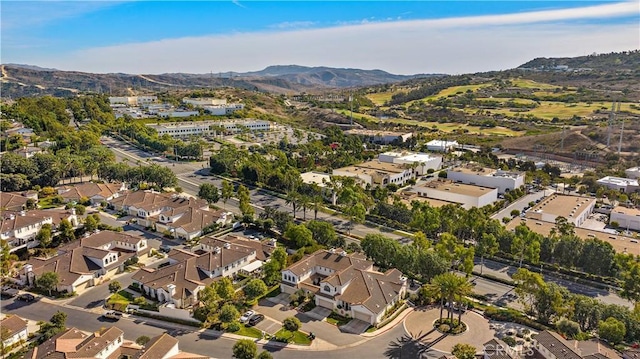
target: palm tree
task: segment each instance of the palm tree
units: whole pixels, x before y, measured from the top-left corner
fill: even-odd
[[[442,321],[444,305],[445,294],[448,290],[448,284],[447,279],[444,274],[433,277],[428,285],[427,289],[431,296],[435,297],[440,299],[440,321]]]
[[[453,303],[455,299],[460,303],[464,297],[471,292],[471,285],[466,278],[462,277],[450,272],[447,272],[434,277],[429,284],[429,289],[431,293],[439,297],[441,306],[440,315],[440,320],[442,320],[442,315],[444,304],[444,299],[446,298],[449,304],[447,319],[453,319]],[[458,321],[461,320],[462,311],[460,309]]]
[[[307,221],[306,220],[306,210],[312,205],[312,201],[311,197],[305,194],[300,194],[299,197],[299,205],[302,207],[303,211],[303,220]]]
[[[297,207],[300,202],[300,195],[297,191],[293,190],[292,190],[287,193],[285,200],[287,205],[292,205],[293,209],[293,216],[295,220],[297,209]]]
[[[321,195],[316,195],[313,197],[313,201],[312,208],[314,212],[314,220],[317,220],[317,216],[318,212],[321,207],[323,203],[323,199]]]

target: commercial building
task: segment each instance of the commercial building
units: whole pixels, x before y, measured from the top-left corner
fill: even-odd
[[[337,200],[336,195],[336,191],[329,187],[327,183],[331,182],[331,177],[329,174],[320,172],[313,171],[309,171],[301,174],[302,182],[309,185],[317,185],[321,190],[323,196],[328,199],[335,205]]]
[[[447,152],[451,150],[459,145],[457,141],[437,140],[432,140],[426,144],[427,148],[427,150],[437,152]]]
[[[109,97],[110,105],[116,105],[137,106],[141,106],[151,104],[157,102],[157,96],[125,96],[123,97]]]
[[[402,187],[408,180],[415,178],[415,171],[402,165],[391,163],[382,162],[378,160],[372,160],[361,164],[335,169],[332,172],[334,176],[339,176],[354,177],[358,178],[363,186],[368,185],[372,187],[376,186],[385,187],[390,184],[395,184]]]
[[[226,99],[204,98],[183,98],[182,102],[186,104],[190,104],[194,106],[205,106],[220,105],[224,105],[228,104]]]
[[[404,151],[400,152],[395,152],[392,151],[383,153],[378,156],[379,161],[383,162],[400,164],[410,166],[415,166],[416,175],[425,175],[429,169],[435,170],[440,169],[442,162],[442,157],[424,153],[417,153]]]
[[[632,179],[639,179],[640,177],[640,167],[635,167],[625,170],[625,174],[627,178]]]
[[[244,129],[253,132],[266,131],[270,131],[273,125],[268,121],[249,119],[242,120],[216,121],[200,121],[188,122],[166,123],[155,123],[146,125],[156,130],[159,136],[168,135],[177,138],[195,136],[215,136],[221,132],[229,134],[241,133]]]
[[[607,176],[598,180],[597,179],[597,183],[611,189],[617,190],[626,193],[630,193],[640,189],[640,185],[637,179],[622,178],[618,177]]]
[[[616,206],[611,212],[610,217],[610,223],[617,222],[620,229],[640,231],[640,209],[628,208],[620,206]]]
[[[554,223],[558,217],[565,217],[569,223],[573,223],[577,227],[581,226],[588,217],[594,210],[596,199],[592,198],[575,196],[563,195],[556,193],[544,199],[524,214],[527,218],[539,220],[547,222]]]
[[[498,190],[494,188],[483,187],[458,183],[446,180],[439,179],[431,182],[424,185],[416,186],[411,189],[420,196],[448,202],[460,203],[464,208],[481,207],[494,203],[498,197]]]
[[[621,253],[626,253],[636,255],[640,255],[640,241],[624,235],[616,234],[584,228],[575,228],[574,230],[577,237],[583,239],[596,238],[602,241],[609,243],[616,252]],[[549,236],[556,226],[555,223],[521,217],[516,217],[506,225],[506,228],[513,231],[519,225],[523,224],[530,228],[531,230],[544,236]]]
[[[487,168],[473,164],[466,165],[447,170],[447,179],[468,184],[494,188],[498,188],[498,193],[502,194],[520,187],[524,185],[525,174],[518,172],[512,172]]]
[[[413,136],[413,133],[406,133],[390,131],[382,131],[359,129],[351,129],[343,132],[348,135],[353,135],[362,137],[364,142],[376,143],[378,144],[403,143]]]
[[[364,321],[372,325],[377,325],[392,306],[401,300],[406,292],[407,280],[398,269],[390,269],[383,273],[374,270],[373,263],[360,254],[348,254],[341,249],[331,250],[320,250],[305,257],[282,271],[282,281],[280,286],[282,293],[293,293],[301,289],[314,294],[316,306],[322,307],[337,312],[341,315]]]

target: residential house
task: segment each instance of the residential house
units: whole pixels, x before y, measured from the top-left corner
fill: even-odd
[[[28,159],[31,158],[37,154],[44,153],[43,149],[35,146],[26,146],[14,151],[20,156]]]
[[[364,321],[372,325],[379,323],[390,308],[404,297],[406,290],[406,279],[398,269],[391,269],[383,273],[374,270],[372,262],[358,254],[348,254],[341,249],[335,250],[319,250],[286,268],[282,272],[281,291],[285,293],[293,293],[300,289],[315,294],[315,305],[337,311],[341,314]]]
[[[79,221],[73,208],[69,210],[46,210],[14,211],[1,211],[0,239],[7,241],[10,247],[10,252],[23,248],[32,248],[40,244],[34,239],[44,224],[50,224],[54,231],[65,218],[71,223],[73,227],[78,227]]]
[[[156,227],[157,232],[169,232],[173,237],[186,240],[190,240],[198,237],[202,235],[204,229],[214,226],[222,227],[231,223],[233,219],[233,213],[221,210],[207,210],[191,207],[184,208],[181,207],[177,208],[170,208],[160,213]]]
[[[117,358],[138,359],[205,359],[209,357],[180,351],[179,340],[165,333],[152,338],[149,342],[142,346],[124,339],[124,332],[116,327],[109,327],[90,334],[81,331],[75,328],[69,328],[57,334],[43,343],[27,352],[24,359],[51,359],[80,358],[113,359]]]
[[[189,208],[193,208],[203,210],[208,210],[208,204],[206,200],[180,196],[176,194],[166,193],[160,193],[152,191],[137,191],[135,192],[127,193],[119,197],[112,199],[109,203],[112,208],[116,210],[125,212],[132,216],[135,216],[138,224],[156,229],[156,222],[158,222],[162,213],[164,213],[166,218],[176,218],[177,214],[185,211]]]
[[[23,268],[19,278],[25,284],[34,285],[38,277],[44,273],[53,272],[58,273],[59,281],[56,291],[80,292],[103,281],[124,270],[126,261],[133,257],[141,257],[149,254],[150,249],[145,238],[112,231],[96,231],[96,232],[59,248],[56,255],[47,259],[31,258]]]
[[[27,202],[31,199],[36,204],[38,200],[38,193],[35,191],[27,191],[25,192],[0,192],[0,210],[17,211],[27,210]]]
[[[500,339],[495,338],[483,344],[483,359],[516,359],[520,357],[517,354],[514,349]]]
[[[90,200],[92,204],[99,204],[104,201],[109,201],[120,196],[126,189],[125,183],[103,183],[85,182],[85,183],[69,186],[65,186],[57,188],[58,195],[62,197],[65,203],[70,202],[80,202],[84,197]]]
[[[172,249],[169,253],[166,262],[160,264],[157,269],[142,268],[132,276],[133,282],[138,284],[145,293],[161,302],[173,303],[178,308],[184,308],[197,304],[197,293],[217,278],[233,276],[241,270],[255,266],[254,262],[267,260],[267,253],[261,245],[259,249],[250,241],[235,237],[229,237],[223,240],[211,237],[206,237],[201,239],[198,245],[194,247],[192,252],[180,249]]]
[[[22,341],[28,341],[28,323],[17,315],[11,315],[6,317],[0,321],[1,334],[1,338],[4,349]]]
[[[616,351],[610,348],[597,339],[593,339],[584,341],[570,340],[564,339],[560,334],[546,330],[534,336],[535,344],[534,348],[537,353],[546,359],[620,359],[621,357]]]

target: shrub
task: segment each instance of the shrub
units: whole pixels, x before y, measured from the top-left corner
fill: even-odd
[[[563,318],[556,323],[556,327],[558,330],[560,332],[570,339],[575,339],[581,332],[579,324],[577,322],[571,321]]]
[[[226,330],[229,332],[236,332],[240,330],[240,323],[236,321],[235,321],[228,323],[226,326]]]
[[[301,325],[301,323],[299,319],[295,317],[288,317],[283,321],[283,325],[285,329],[289,331],[294,332],[300,329]]]
[[[514,347],[516,344],[516,339],[510,336],[507,336],[501,339],[505,342],[505,343],[511,347]]]

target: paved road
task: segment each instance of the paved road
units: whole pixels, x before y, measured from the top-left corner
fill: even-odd
[[[126,339],[133,340],[143,335],[152,337],[166,332],[179,339],[181,350],[209,356],[216,358],[230,358],[235,340],[217,335],[214,331],[197,331],[191,328],[146,318],[139,318],[131,317],[122,319],[117,322],[107,321],[96,314],[69,306],[61,307],[47,303],[41,300],[27,304],[11,299],[2,302],[2,313],[15,314],[30,320],[48,320],[57,310],[61,310],[68,314],[67,326],[75,327],[81,330],[92,332],[111,325],[115,325],[124,331]],[[298,359],[302,357],[310,359],[332,359],[355,358],[379,359],[398,358],[418,358],[414,355],[416,343],[407,340],[402,325],[398,325],[388,331],[374,338],[350,347],[327,351],[302,351],[293,349],[259,345],[260,350],[266,349],[271,352],[276,359]]]
[[[526,195],[522,197],[518,200],[512,203],[504,209],[493,215],[491,218],[501,220],[505,217],[511,218],[511,211],[515,209],[521,212],[527,207],[530,202],[534,202],[538,200],[555,192],[552,188],[540,191],[531,193]]]
[[[88,289],[76,298],[69,302],[69,305],[81,308],[90,309],[96,309],[102,307],[104,304],[105,299],[109,297],[111,293],[109,291],[108,286],[111,281],[110,282],[106,282]],[[122,288],[126,288],[133,282],[132,277],[135,272],[125,273],[116,277],[114,280],[118,281],[121,284]]]
[[[214,176],[208,176],[207,162],[173,162],[153,155],[120,141],[110,138],[103,137],[102,141],[114,152],[119,161],[126,160],[131,163],[150,163],[154,162],[171,168],[178,178],[179,184],[186,193],[193,195],[197,195],[201,183],[211,183],[221,188],[222,179]],[[293,212],[293,207],[287,204],[285,199],[272,195],[267,191],[258,188],[250,189],[251,203],[259,215],[264,207],[270,206],[279,210]],[[403,237],[394,233],[392,229],[373,225],[355,224],[350,233],[357,236],[363,237],[367,235],[381,232],[386,236],[393,239],[402,239]],[[318,211],[318,219],[332,223],[339,231],[347,232],[348,221],[339,217]],[[232,197],[226,204],[217,203],[226,209],[235,213],[240,213],[238,200]],[[312,219],[314,211],[306,211],[307,219]],[[299,210],[296,214],[297,218],[304,218],[303,211]]]

